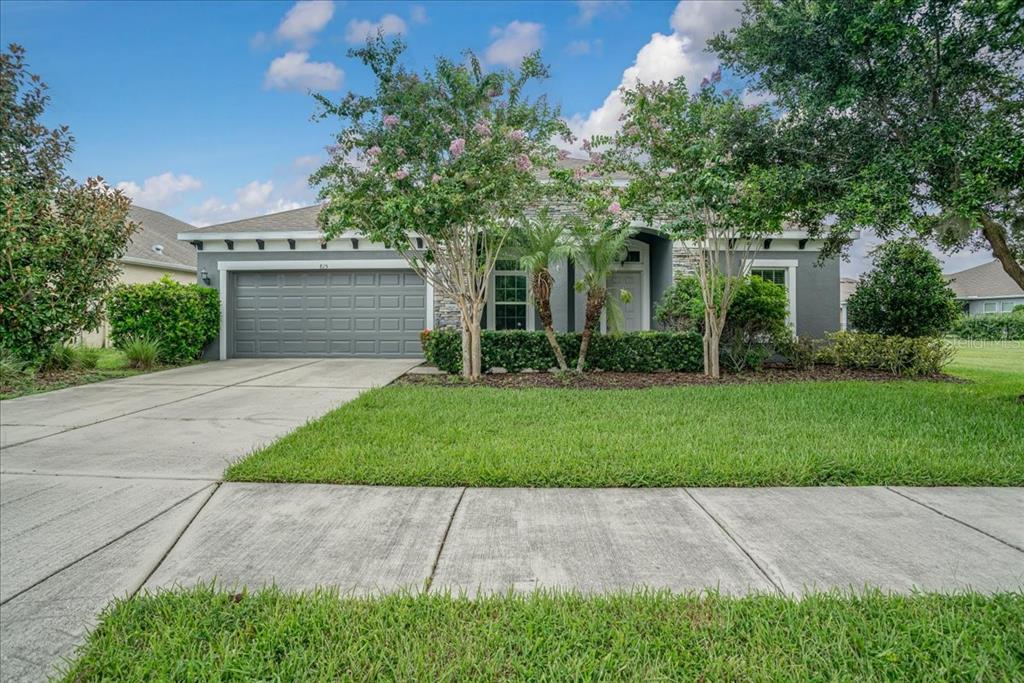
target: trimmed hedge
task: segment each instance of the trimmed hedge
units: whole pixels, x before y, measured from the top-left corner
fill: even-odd
[[[694,332],[661,332],[646,331],[611,335],[597,334],[592,338],[587,360],[586,369],[628,372],[678,371],[695,373],[703,368],[702,337]],[[482,362],[485,369],[500,367],[512,372],[530,369],[545,371],[558,365],[545,335],[542,331],[486,331],[482,331]],[[455,373],[462,371],[461,334],[458,330],[445,329],[424,332],[422,336],[424,353],[428,361],[446,372]],[[581,335],[577,333],[561,333],[556,335],[568,361],[578,357]]]
[[[194,284],[181,284],[166,276],[159,281],[141,284],[123,285],[116,288],[108,302],[108,316],[113,344],[119,348],[131,340],[142,338],[153,340],[159,344],[160,360],[171,363],[187,362],[198,358],[204,346],[215,338],[218,332],[220,314],[218,294],[214,289]]]
[[[956,321],[950,333],[960,339],[989,341],[1012,340],[1024,340],[1024,308],[1018,306],[1014,311],[1008,314],[991,314],[969,317],[965,316]]]
[[[942,339],[935,337],[915,337],[886,336],[860,332],[837,332],[827,334],[828,344],[818,351],[816,359],[819,363],[834,365],[841,368],[884,370],[893,374],[911,377],[916,376],[937,374],[952,360],[954,348]]]

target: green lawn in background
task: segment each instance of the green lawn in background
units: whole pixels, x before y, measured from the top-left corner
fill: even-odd
[[[273,589],[239,596],[204,587],[120,600],[108,608],[64,676],[64,681],[219,680],[368,680],[551,680],[694,680],[723,681],[858,680],[1010,681],[1024,679],[1024,597],[1020,593],[986,596],[973,594],[912,596],[820,594],[794,600],[765,595],[736,598],[648,593],[584,597],[568,594],[487,597],[474,600],[437,595],[342,598],[328,591],[291,595]]]
[[[228,468],[226,479],[238,481],[273,481],[395,485],[572,487],[878,485],[1024,485],[1024,404],[1016,400],[1024,391],[1024,343],[962,343],[949,372],[970,381],[963,383],[908,380],[694,386],[632,390],[533,389],[394,386],[373,390]]]

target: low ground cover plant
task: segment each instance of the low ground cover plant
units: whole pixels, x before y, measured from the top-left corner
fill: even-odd
[[[159,345],[159,360],[168,363],[182,363],[197,359],[206,344],[213,340],[218,331],[220,311],[217,292],[213,289],[195,284],[183,284],[165,277],[156,282],[118,286],[108,301],[108,313],[111,330],[111,339],[116,347],[125,348],[129,342],[144,338]]]
[[[808,595],[799,600],[767,595],[732,598],[717,594],[685,595],[649,592],[588,596],[539,592],[525,596],[463,597],[401,594],[374,598],[343,598],[326,589],[297,595],[270,588],[257,593],[233,593],[204,586],[120,600],[103,612],[99,624],[63,673],[64,681],[137,680],[650,680],[942,680],[946,681],[1017,680],[1024,676],[1024,664],[1015,635],[1024,619],[1024,598],[1018,593],[897,596],[874,592],[858,595],[834,593]]]
[[[30,394],[138,374],[138,370],[130,367],[124,354],[116,349],[79,346],[67,346],[56,356],[62,360],[58,367],[52,359],[48,365],[28,363],[10,352],[0,352],[0,398],[7,399]]]
[[[827,343],[816,353],[815,361],[844,368],[884,370],[896,375],[914,377],[940,374],[952,359],[955,352],[954,348],[941,338],[929,337],[914,338],[845,331],[827,334]]]

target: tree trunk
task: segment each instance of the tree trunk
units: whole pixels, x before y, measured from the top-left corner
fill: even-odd
[[[462,376],[468,380],[475,381],[481,376],[481,340],[480,307],[474,302],[463,302],[460,306],[460,313],[462,348]]]
[[[712,377],[712,365],[711,340],[712,330],[714,326],[712,317],[706,308],[704,311],[704,331],[702,339],[703,343],[703,364],[705,376]]]
[[[982,233],[991,246],[993,254],[1000,262],[1004,271],[1024,290],[1024,267],[1016,261],[1007,243],[1005,229],[997,222],[987,215],[981,214],[981,221],[983,226]]]
[[[554,354],[560,370],[567,371],[568,367],[562,350],[557,340],[554,329],[550,300],[552,282],[553,278],[546,269],[535,273],[532,279],[532,289],[538,314],[544,328],[545,334]]]
[[[707,349],[707,355],[705,361],[705,374],[713,379],[720,379],[720,363],[719,352],[721,332],[715,325],[710,325],[705,334],[705,345]]]
[[[470,381],[476,381],[482,374],[482,344],[481,327],[479,310],[475,310],[473,322],[470,335],[472,342],[472,351],[471,355],[472,373],[470,377]]]
[[[599,286],[588,291],[586,303],[584,327],[581,340],[580,351],[577,363],[577,372],[582,373],[585,366],[586,356],[593,333],[599,323],[606,296],[606,288]]]

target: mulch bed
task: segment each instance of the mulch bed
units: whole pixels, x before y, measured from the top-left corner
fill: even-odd
[[[829,382],[854,380],[867,381],[927,381],[963,383],[967,380],[943,374],[929,375],[908,380],[883,371],[842,369],[826,365],[809,370],[798,370],[782,367],[767,367],[759,372],[733,374],[724,372],[720,380],[712,380],[699,373],[665,372],[642,373],[622,372],[588,372],[581,375],[540,372],[486,374],[477,382],[470,384],[457,375],[441,375],[407,374],[398,379],[397,384],[461,387],[468,386],[480,386],[500,388],[531,388],[628,389],[673,386],[729,384],[759,384],[793,382]]]

